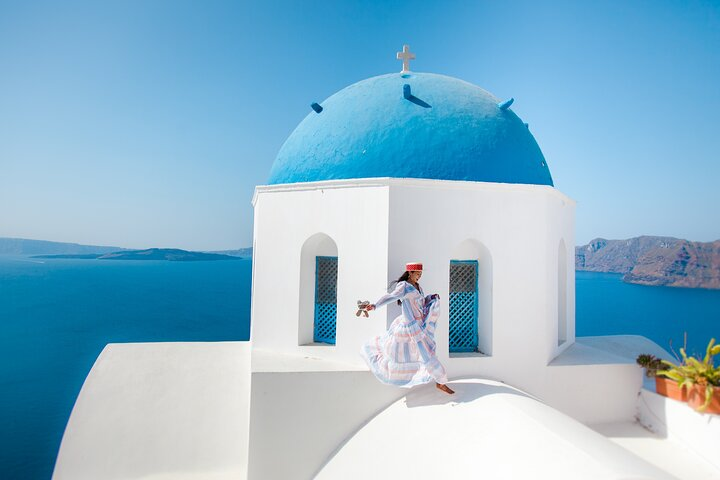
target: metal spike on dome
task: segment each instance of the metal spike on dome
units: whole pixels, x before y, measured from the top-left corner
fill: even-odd
[[[514,98],[512,98],[500,103],[498,103],[498,107],[502,110],[506,110],[513,104],[514,100]]]
[[[321,107],[318,103],[314,102],[311,105],[311,107],[315,112],[319,114],[320,113],[323,111],[323,107]]]
[[[529,124],[528,123],[524,123],[524,126],[529,129]]]
[[[405,99],[409,99],[412,97],[411,88],[409,84],[404,84],[403,87],[403,96]]]

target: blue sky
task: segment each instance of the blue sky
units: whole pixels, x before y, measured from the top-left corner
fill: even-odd
[[[252,195],[255,184],[264,184],[281,143],[309,111],[309,105],[362,78],[401,70],[395,54],[406,42],[417,55],[412,69],[455,76],[485,88],[501,98],[515,97],[513,109],[529,126],[546,157],[557,188],[577,200],[576,232],[578,245],[598,236],[621,239],[644,234],[675,236],[704,242],[720,238],[720,121],[720,1],[427,2],[411,1],[184,2],[180,1],[50,2],[0,0],[0,235],[139,248],[230,249],[252,244]]]

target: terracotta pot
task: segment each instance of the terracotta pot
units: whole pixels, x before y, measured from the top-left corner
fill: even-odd
[[[662,376],[655,376],[656,392],[659,394],[678,401],[687,402],[688,398],[686,389],[681,389],[676,381]]]
[[[695,385],[690,391],[688,398],[688,403],[690,407],[696,410],[700,409],[705,404],[705,387],[700,385]],[[702,413],[720,414],[720,387],[714,387],[711,401],[708,407]]]

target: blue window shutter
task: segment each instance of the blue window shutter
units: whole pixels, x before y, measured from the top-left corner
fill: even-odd
[[[449,345],[450,352],[472,352],[477,351],[478,345],[478,261],[466,261],[452,260],[450,264],[449,313],[450,338]]]
[[[315,292],[314,331],[313,340],[317,342],[332,344],[336,343],[337,290],[337,278],[338,262],[337,257],[317,256],[316,261]]]

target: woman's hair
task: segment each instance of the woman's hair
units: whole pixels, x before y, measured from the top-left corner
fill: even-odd
[[[409,278],[410,273],[409,271],[405,271],[398,279],[397,281],[393,281],[390,285],[390,289],[392,289],[394,285],[398,283],[403,281],[407,281]],[[396,304],[401,305],[401,301],[399,299]],[[419,284],[418,282],[418,286],[419,288]]]

